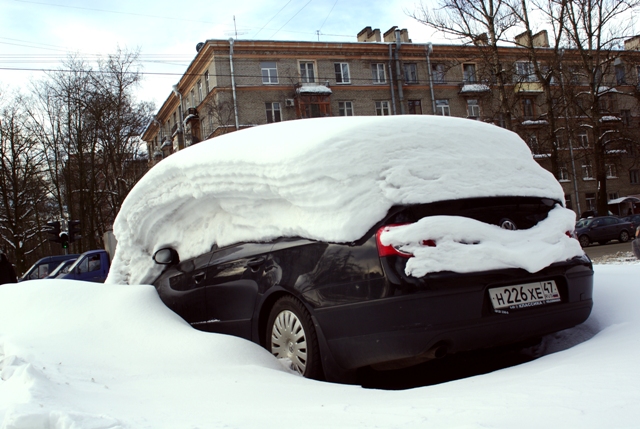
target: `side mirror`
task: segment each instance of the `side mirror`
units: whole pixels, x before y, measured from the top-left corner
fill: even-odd
[[[159,250],[153,255],[153,259],[157,264],[166,265],[174,265],[179,263],[180,259],[178,253],[175,249],[171,248],[164,248]]]

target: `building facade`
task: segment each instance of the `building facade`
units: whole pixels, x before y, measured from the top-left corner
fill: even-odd
[[[640,44],[638,38],[630,39],[621,50],[603,60],[595,81],[579,69],[580,58],[577,52],[560,52],[550,48],[545,32],[517,38],[514,47],[489,48],[480,37],[474,45],[437,45],[413,43],[405,30],[394,27],[385,33],[367,27],[358,34],[358,43],[228,40],[211,40],[198,44],[195,58],[145,131],[143,138],[147,143],[152,163],[192,144],[233,131],[266,123],[325,116],[421,114],[454,116],[490,122],[517,132],[528,144],[539,163],[555,175],[565,189],[567,205],[578,213],[596,208],[598,173],[605,169],[608,200],[640,194],[639,158],[640,120]],[[612,206],[612,211],[624,214],[635,206]],[[473,142],[469,142],[469,156],[473,156]]]

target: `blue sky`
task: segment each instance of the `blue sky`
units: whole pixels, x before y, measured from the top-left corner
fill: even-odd
[[[195,55],[196,43],[209,39],[227,39],[231,37],[242,39],[356,42],[356,34],[368,25],[383,32],[394,26],[408,29],[413,42],[422,43],[433,41],[435,37],[429,29],[408,16],[407,12],[415,10],[416,0],[239,0],[235,2],[195,0],[184,2],[161,0],[94,0],[90,2],[82,0],[0,0],[0,91],[5,92],[11,88],[25,88],[30,79],[39,79],[46,76],[39,70],[56,68],[69,53],[76,53],[90,61],[113,52],[118,48],[140,49],[146,79],[138,95],[140,99],[161,104]]]

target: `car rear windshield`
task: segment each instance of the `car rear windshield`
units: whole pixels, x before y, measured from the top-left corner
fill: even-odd
[[[490,198],[481,198],[454,200],[396,208],[385,224],[413,223],[427,216],[445,215],[450,216],[460,216],[474,219],[488,224],[501,225],[505,219],[512,221],[518,229],[529,229],[546,218],[549,212],[559,202],[545,198],[518,197],[494,197]]]

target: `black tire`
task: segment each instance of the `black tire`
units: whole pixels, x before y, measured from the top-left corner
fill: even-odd
[[[271,311],[266,328],[266,347],[276,358],[287,358],[291,360],[292,368],[305,377],[315,379],[322,379],[322,370],[317,335],[310,314],[299,300],[291,296],[284,296],[275,303]]]
[[[629,233],[625,230],[624,230],[620,233],[619,240],[622,243],[626,243],[628,240],[629,242],[630,237]]]
[[[582,247],[584,248],[589,246],[590,242],[589,236],[583,235],[579,237],[579,242],[581,246]]]

